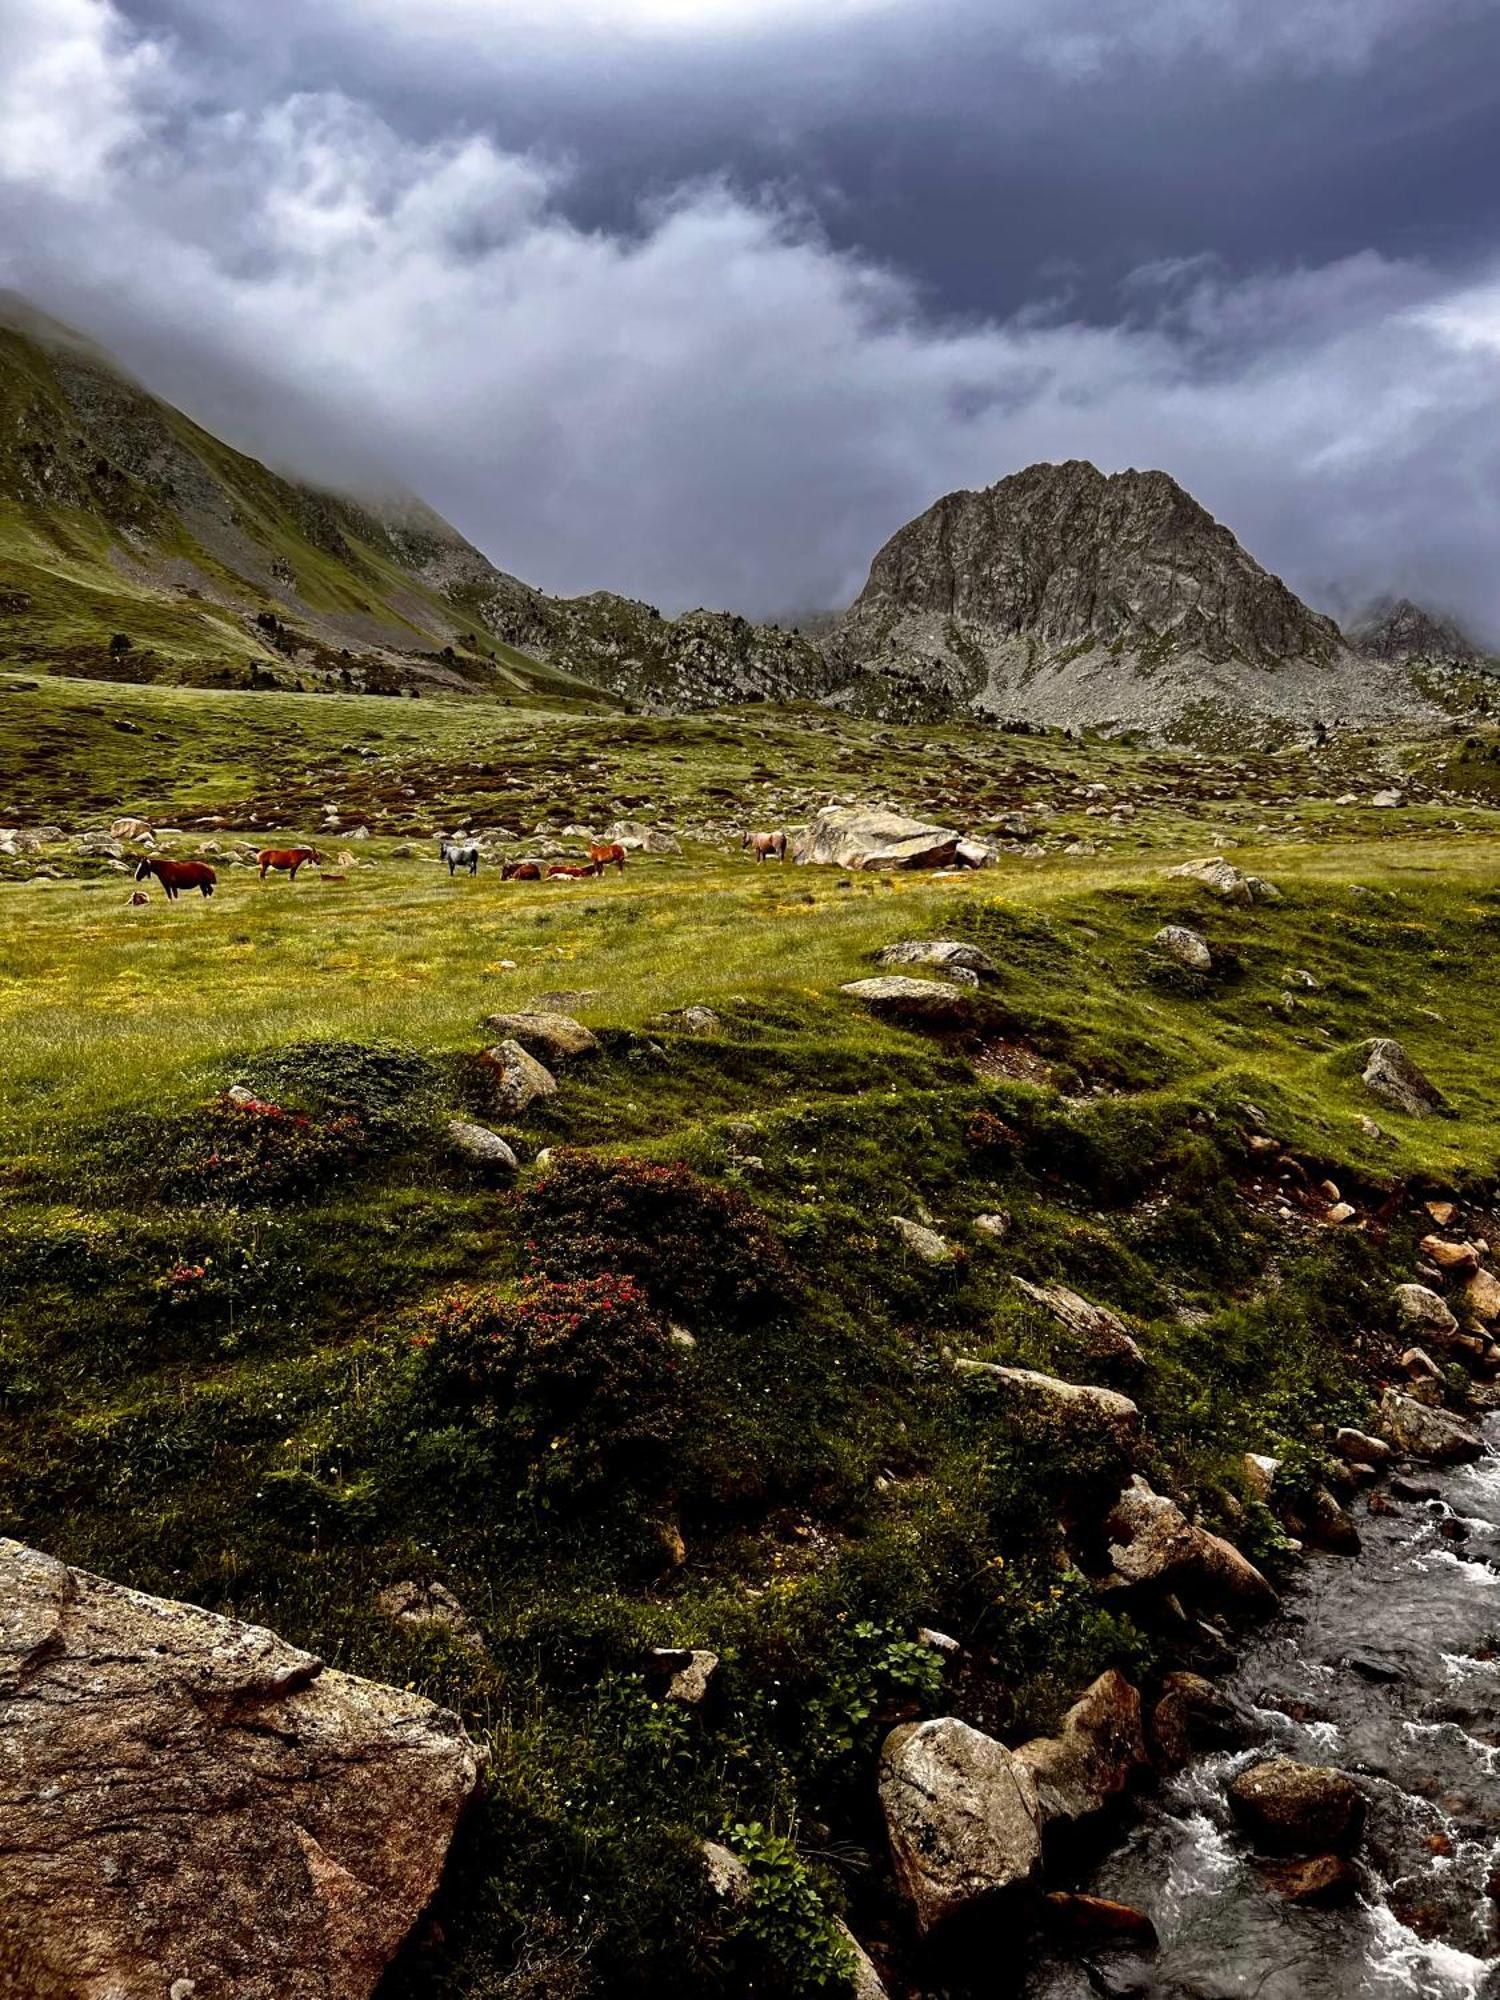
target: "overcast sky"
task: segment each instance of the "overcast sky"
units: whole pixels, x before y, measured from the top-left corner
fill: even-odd
[[[1040,457],[1165,467],[1305,594],[1337,611],[1381,589],[1427,598],[1500,644],[1500,5],[1479,0],[319,0],[0,0],[0,281],[104,340],[154,387],[220,433],[285,467],[333,481],[395,481],[424,495],[502,566],[552,590],[619,589],[674,609],[701,602],[767,615],[848,601],[881,541],[945,490],[988,483]]]

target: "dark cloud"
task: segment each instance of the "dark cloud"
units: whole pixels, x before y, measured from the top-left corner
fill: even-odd
[[[781,9],[689,36],[616,12],[670,0],[594,0],[607,24],[583,35],[579,8],[330,0],[321,8],[167,0],[123,14],[101,0],[0,0],[0,271],[119,346],[158,386],[240,443],[328,478],[398,477],[421,491],[507,566],[554,589],[610,588],[764,612],[847,597],[880,540],[938,493],[1046,456],[1167,465],[1293,582],[1321,597],[1387,588],[1438,596],[1486,630],[1500,632],[1500,425],[1492,390],[1500,344],[1499,229],[1479,163],[1500,69],[1500,22],[1457,0],[1153,0],[1126,11],[1092,0],[889,0]]]

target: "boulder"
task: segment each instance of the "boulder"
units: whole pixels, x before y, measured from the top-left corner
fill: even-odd
[[[1112,1668],[1099,1677],[1068,1711],[1056,1736],[1031,1739],[1014,1754],[1031,1776],[1044,1828],[1058,1823],[1073,1825],[1098,1813],[1123,1794],[1147,1760],[1139,1693],[1119,1671]]]
[[[485,1025],[517,1043],[529,1053],[553,1060],[561,1060],[597,1052],[600,1044],[592,1031],[564,1012],[523,1011],[512,1013],[499,1013],[486,1017]]]
[[[1374,1038],[1361,1045],[1366,1061],[1361,1080],[1369,1092],[1388,1107],[1415,1117],[1426,1117],[1447,1108],[1443,1094],[1425,1075],[1400,1043],[1390,1038]]]
[[[1467,1311],[1476,1319],[1488,1325],[1500,1317],[1500,1281],[1489,1271],[1481,1269],[1475,1272],[1465,1287],[1463,1299]]]
[[[937,1232],[913,1220],[899,1216],[891,1216],[890,1222],[897,1235],[909,1250],[922,1261],[931,1265],[941,1265],[953,1262],[955,1254],[951,1245]]]
[[[710,1650],[683,1648],[656,1648],[647,1660],[647,1678],[660,1686],[663,1697],[682,1706],[693,1708],[701,1706],[706,1699],[719,1666],[719,1656]]]
[[[663,1017],[664,1024],[681,1032],[696,1036],[715,1035],[723,1026],[721,1018],[713,1009],[701,1004],[695,1003],[677,1010],[673,1010]]]
[[[885,1740],[880,1760],[879,1790],[897,1882],[912,1904],[916,1925],[923,1936],[1005,1892],[1033,1880],[1041,1861],[1040,1815],[1031,1774],[1004,1745],[954,1717],[943,1717],[895,1728]]]
[[[1120,1496],[1104,1524],[1110,1540],[1109,1556],[1114,1576],[1125,1585],[1167,1593],[1175,1592],[1221,1600],[1259,1610],[1273,1608],[1277,1600],[1271,1586],[1257,1569],[1226,1540],[1190,1523],[1173,1501],[1152,1491],[1144,1480],[1136,1476]]]
[[[1211,951],[1206,941],[1199,933],[1180,925],[1166,925],[1154,935],[1153,943],[1175,962],[1186,969],[1205,974],[1211,971],[1213,963]]]
[[[1012,1227],[1012,1218],[1008,1211],[996,1211],[975,1216],[973,1225],[976,1231],[993,1241],[1003,1241],[1009,1234]]]
[[[1257,901],[1275,901],[1281,898],[1273,885],[1257,877],[1243,874],[1222,856],[1207,856],[1169,868],[1165,871],[1168,877],[1187,880],[1204,886],[1221,899],[1243,905],[1249,905]]]
[[[992,865],[996,858],[996,851],[989,843],[969,837],[957,841],[954,852],[954,865],[961,868],[976,869]]]
[[[152,835],[153,829],[150,822],[142,818],[131,816],[123,816],[112,823],[109,829],[110,838],[118,841],[129,842],[139,841]]]
[[[508,1039],[484,1051],[484,1059],[493,1072],[496,1100],[506,1111],[519,1114],[534,1102],[555,1095],[558,1087],[553,1075],[513,1039]]]
[[[618,821],[609,828],[606,838],[620,845],[628,852],[643,852],[655,854],[681,854],[681,842],[674,835],[640,822]]]
[[[839,989],[882,1018],[908,1025],[957,1026],[968,1022],[973,1006],[966,992],[953,984],[889,974],[846,983]]]
[[[705,1840],[700,1843],[710,1894],[729,1910],[741,1911],[750,1905],[753,1894],[753,1879],[746,1863],[730,1849],[719,1842]]]
[[[999,977],[999,968],[990,956],[976,945],[956,940],[908,940],[885,947],[876,955],[880,965],[930,965],[944,970],[963,969],[985,977]]]
[[[1366,1801],[1356,1782],[1341,1770],[1306,1765],[1289,1758],[1275,1757],[1253,1765],[1237,1774],[1228,1785],[1228,1800],[1235,1815],[1257,1846],[1273,1854],[1349,1854],[1357,1844],[1364,1826]]]
[[[1457,1463],[1479,1458],[1484,1447],[1479,1430],[1463,1419],[1444,1410],[1429,1406],[1388,1387],[1382,1395],[1378,1414],[1381,1433],[1396,1450],[1416,1460],[1432,1463]]]
[[[1262,1863],[1262,1872],[1269,1885],[1288,1902],[1305,1907],[1328,1907],[1352,1900],[1359,1888],[1358,1870],[1348,1858],[1333,1854],[1321,1854],[1302,1860],[1286,1860]]]
[[[1418,1283],[1404,1283],[1394,1287],[1393,1296],[1404,1329],[1439,1344],[1445,1344],[1459,1332],[1459,1323],[1443,1299],[1428,1287]]]
[[[1458,1275],[1472,1274],[1479,1268],[1479,1252],[1473,1244],[1445,1239],[1435,1234],[1429,1234],[1421,1240],[1419,1247],[1423,1255],[1442,1272]]]
[[[946,868],[954,863],[962,836],[957,831],[927,824],[887,810],[852,807],[828,807],[819,812],[813,823],[793,837],[793,857],[799,864],[828,865],[850,870],[893,870]]]
[[[1388,1463],[1392,1455],[1391,1445],[1384,1440],[1350,1427],[1339,1427],[1333,1440],[1335,1453],[1347,1463],[1378,1468]]]
[[[264,1629],[119,1587],[14,1542],[0,1541],[0,1737],[5,1743],[5,1830],[0,1842],[0,1919],[15,1993],[136,1997],[232,1994],[240,2000],[366,2000],[436,1887],[456,1824],[479,1778],[481,1754],[452,1715],[422,1698],[332,1670]]]
[[[1143,1354],[1123,1320],[1114,1312],[1096,1304],[1055,1281],[1040,1287],[1018,1277],[1014,1281],[1018,1289],[1033,1303],[1039,1306],[1079,1341],[1089,1362],[1129,1374],[1143,1366]]]
[[[1107,1432],[1126,1452],[1132,1447],[1140,1427],[1137,1404],[1122,1394],[1101,1386],[1072,1384],[1036,1371],[960,1357],[953,1363],[960,1376],[997,1391],[1008,1404],[1059,1421],[1065,1428],[1086,1427]]]
[[[1194,1672],[1178,1671],[1166,1676],[1151,1718],[1151,1737],[1158,1755],[1167,1766],[1178,1767],[1187,1764],[1195,1753],[1232,1744],[1241,1738],[1244,1724],[1233,1702],[1210,1681]]]
[[[436,1626],[450,1631],[465,1644],[479,1646],[483,1642],[478,1628],[453,1593],[438,1581],[422,1582],[406,1579],[388,1586],[378,1593],[375,1601],[378,1609],[395,1623],[410,1626]]]
[[[519,1170],[519,1162],[514,1152],[504,1138],[483,1125],[455,1118],[448,1122],[447,1135],[452,1151],[473,1165],[498,1172],[513,1173]]]

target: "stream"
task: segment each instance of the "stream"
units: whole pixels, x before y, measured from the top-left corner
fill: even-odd
[[[1486,1428],[1491,1455],[1470,1466],[1415,1474],[1442,1497],[1400,1501],[1392,1515],[1357,1515],[1363,1549],[1355,1557],[1312,1556],[1302,1565],[1275,1620],[1247,1638],[1239,1665],[1219,1682],[1252,1720],[1255,1746],[1201,1757],[1146,1798],[1124,1842],[1070,1885],[1138,1907],[1154,1920],[1161,1946],[1149,1956],[1109,1951],[1042,1961],[1024,1982],[1026,2000],[1083,2000],[1129,1995],[1194,2000],[1500,2000],[1500,1909],[1487,1889],[1500,1847],[1500,1418]],[[1368,1831],[1357,1857],[1362,1887],[1356,1902],[1325,1910],[1293,1907],[1266,1885],[1226,1806],[1225,1786],[1237,1769],[1273,1754],[1342,1767],[1357,1778],[1368,1798]]]

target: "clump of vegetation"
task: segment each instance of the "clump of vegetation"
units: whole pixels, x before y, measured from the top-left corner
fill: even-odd
[[[161,1176],[161,1192],[171,1200],[250,1204],[293,1195],[307,1195],[351,1168],[367,1148],[368,1131],[352,1111],[319,1120],[267,1100],[222,1098],[178,1122],[168,1141],[168,1159]]]

